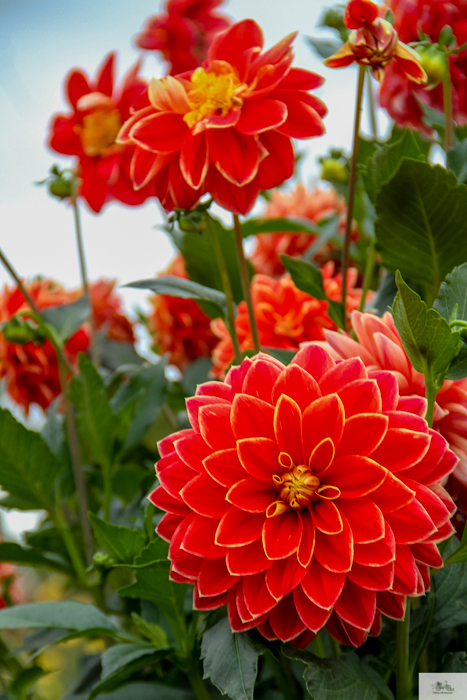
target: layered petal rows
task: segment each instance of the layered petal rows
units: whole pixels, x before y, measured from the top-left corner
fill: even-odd
[[[435,543],[451,536],[453,505],[439,482],[454,469],[457,459],[440,436],[400,400],[396,378],[385,371],[371,378],[360,358],[337,362],[321,347],[312,344],[300,351],[288,367],[263,354],[230,370],[224,383],[214,382],[201,385],[187,404],[191,428],[174,434],[159,443],[160,459],[156,466],[160,484],[150,496],[152,503],[166,512],[157,529],[160,536],[170,542],[171,579],[194,584],[194,607],[205,611],[227,604],[230,623],[236,632],[256,627],[266,637],[305,647],[323,626],[342,643],[357,646],[381,629],[382,614],[400,620],[404,614],[407,596],[422,595],[430,586],[429,568],[443,565]]]

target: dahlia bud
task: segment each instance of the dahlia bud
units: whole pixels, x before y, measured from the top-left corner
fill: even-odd
[[[420,63],[424,70],[427,76],[427,89],[432,89],[441,83],[448,70],[448,60],[445,52],[439,49],[437,45],[432,45],[428,46],[420,45],[416,50],[420,58]]]
[[[321,161],[322,168],[321,179],[332,183],[345,184],[348,182],[349,174],[347,169],[343,162],[334,158],[326,158]]]
[[[13,317],[1,326],[1,331],[4,338],[7,342],[16,344],[23,345],[29,342],[41,343],[44,342],[46,336],[44,334],[40,329],[17,317]]]
[[[96,552],[93,557],[93,565],[94,569],[100,570],[104,570],[112,568],[115,563],[115,561],[109,554],[101,552]]]

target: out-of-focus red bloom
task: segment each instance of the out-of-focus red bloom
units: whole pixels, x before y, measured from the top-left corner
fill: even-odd
[[[215,35],[230,26],[230,20],[225,16],[214,12],[218,7],[223,4],[224,0],[167,0],[164,13],[149,18],[143,30],[136,38],[136,42],[139,47],[146,50],[159,51],[165,60],[171,64],[170,74],[176,74],[191,70],[201,65],[207,57],[209,47]]]
[[[102,279],[90,284],[90,299],[96,330],[104,329],[109,340],[120,342],[135,343],[135,338],[133,330],[133,325],[122,311],[122,303],[120,298],[114,291],[116,280]]]
[[[138,76],[139,67],[138,63],[128,71],[120,87],[114,86],[114,74],[115,54],[111,53],[106,56],[93,81],[80,70],[71,70],[66,79],[66,98],[71,108],[71,112],[55,115],[50,126],[49,145],[54,151],[65,155],[77,157],[77,172],[81,181],[79,193],[97,214],[106,202],[117,200],[128,205],[139,205],[155,193],[152,184],[135,192],[131,177],[131,163],[134,147],[115,143],[122,124],[130,117],[130,110],[134,102],[147,89],[147,83]]]
[[[339,51],[324,61],[325,65],[331,68],[345,67],[355,62],[370,66],[373,76],[379,81],[383,78],[386,67],[394,60],[402,69],[407,78],[417,83],[426,83],[426,75],[420,63],[417,53],[411,48],[399,40],[397,32],[391,24],[379,16],[379,7],[371,0],[350,0],[346,7],[344,15],[344,23],[351,31],[348,40]]]
[[[170,362],[183,370],[193,361],[199,357],[205,356],[209,357],[218,340],[211,329],[211,320],[194,300],[164,295],[155,295],[150,298],[153,308],[148,320],[148,327],[153,337],[156,348],[159,353],[170,353]],[[163,274],[187,278],[183,258],[178,256]]]
[[[436,545],[454,532],[450,520],[454,507],[439,481],[453,470],[457,459],[442,438],[399,397],[397,381],[392,373],[380,372],[371,378],[360,358],[337,362],[322,348],[313,344],[301,350],[288,367],[262,354],[232,369],[224,382],[202,384],[186,404],[191,427],[165,438],[158,446],[161,458],[156,467],[160,485],[149,497],[155,506],[167,512],[156,529],[170,543],[171,579],[194,584],[194,606],[205,611],[227,604],[230,623],[235,632],[256,628],[268,639],[279,639],[303,648],[323,626],[343,644],[358,646],[381,630],[382,614],[401,620],[405,614],[406,596],[420,596],[431,586],[429,569],[443,564]]]
[[[207,61],[193,72],[151,81],[148,92],[149,106],[137,111],[124,126],[118,138],[121,143],[137,145],[132,164],[132,175],[136,189],[145,186],[154,179],[158,196],[165,209],[192,208],[204,193],[209,192],[218,204],[236,214],[245,214],[252,208],[260,191],[277,186],[293,175],[294,165],[292,138],[304,139],[321,135],[324,131],[322,118],[326,112],[325,105],[308,91],[322,84],[323,78],[306,70],[292,67],[293,55],[291,45],[295,35],[290,35],[267,51],[261,52],[264,43],[261,28],[252,20],[243,20],[216,36],[210,47]]]
[[[341,272],[335,274],[334,265],[334,261],[330,261],[321,268],[323,279],[323,288],[328,298],[333,301],[341,302],[342,298],[342,276]],[[357,287],[358,276],[358,272],[356,268],[349,268],[347,274],[347,288],[346,311],[348,317],[352,312],[358,308],[360,304],[362,293],[362,289]],[[374,292],[370,290],[367,293],[366,300],[369,301],[373,298]]]
[[[459,47],[467,41],[467,0],[453,0],[449,2],[438,0],[387,0],[387,6],[393,11],[395,18],[394,26],[403,41],[412,42],[419,40],[419,28],[436,44],[443,26],[450,25]],[[442,84],[428,91],[411,83],[395,64],[391,64],[386,72],[380,91],[380,102],[397,124],[404,126],[410,126],[419,130],[428,131],[422,120],[422,110],[417,99],[438,110],[443,111],[444,107]],[[453,119],[459,124],[467,124],[467,50],[449,57],[449,62],[452,90]]]
[[[17,573],[16,567],[8,563],[0,562],[0,610],[12,604],[18,604],[24,601],[24,596],[17,583],[16,577]],[[0,542],[3,540],[0,534]]]

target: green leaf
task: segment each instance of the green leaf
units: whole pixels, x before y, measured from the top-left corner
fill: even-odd
[[[383,185],[393,178],[400,166],[402,161],[406,158],[422,161],[427,160],[421,151],[412,131],[408,130],[403,135],[401,140],[384,146],[375,152],[374,156],[366,162],[366,166],[361,168],[361,172],[366,191],[373,205],[376,205],[377,194],[381,189]]]
[[[13,696],[19,700],[26,700],[27,696],[27,690],[40,678],[47,672],[38,666],[34,666],[22,670],[9,685],[9,691]]]
[[[166,632],[161,626],[148,621],[133,611],[131,617],[136,627],[141,634],[150,641],[152,646],[156,648],[168,647],[169,645]]]
[[[35,628],[46,628],[69,629],[82,631],[93,630],[97,633],[107,634],[113,634],[119,631],[110,620],[94,606],[74,601],[54,601],[39,603],[29,603],[18,605],[0,610],[0,629]]]
[[[154,682],[134,682],[121,686],[113,692],[100,694],[100,700],[129,700],[129,698],[135,698],[135,700],[195,700],[195,697],[191,690],[182,689],[169,686]],[[90,694],[67,695],[62,700],[88,700]]]
[[[462,651],[463,652],[447,653],[443,660],[442,671],[444,673],[467,673],[467,656],[466,652]]]
[[[467,140],[465,140],[455,146],[455,147],[448,151],[447,157],[449,169],[455,174],[459,183],[463,184],[467,184]]]
[[[158,294],[173,296],[188,299],[194,299],[198,301],[209,302],[209,313],[212,317],[221,316],[225,318],[227,314],[227,307],[225,294],[219,290],[199,284],[190,280],[169,275],[165,275],[158,278],[142,280],[125,285],[127,287],[141,289],[148,289]]]
[[[71,400],[77,409],[77,424],[83,444],[97,463],[104,468],[110,468],[112,447],[119,430],[120,424],[118,417],[112,411],[106,396],[105,387],[103,380],[88,358],[82,353],[79,358],[79,364],[80,374],[73,378],[70,385],[69,394]]]
[[[427,309],[426,305],[417,294],[406,285],[399,272],[396,272],[396,281],[398,290],[393,307],[394,322],[399,333],[404,347],[414,368],[425,375],[429,374],[434,379],[438,377],[443,377],[452,359],[456,357],[460,350],[461,344],[460,334],[452,331],[445,319],[434,309]]]
[[[157,537],[149,543],[144,549],[142,549],[133,565],[133,568],[143,568],[155,563],[168,560],[168,543],[158,537]]]
[[[286,366],[288,366],[297,353],[297,351],[284,350],[279,348],[265,347],[263,346],[263,350],[273,357],[281,362]]]
[[[118,644],[110,648],[104,652],[101,659],[102,667],[102,680],[109,677],[121,668],[134,660],[144,656],[150,655],[154,653],[155,649],[151,644],[144,643],[138,644],[127,643],[129,644]]]
[[[43,567],[57,570],[63,572],[70,572],[69,566],[62,560],[59,557],[55,558],[45,556],[37,552],[30,548],[26,548],[16,543],[6,542],[0,542],[0,562],[5,562],[36,567]]]
[[[369,304],[371,312],[375,313],[380,317],[391,308],[398,290],[395,280],[395,275],[386,271],[386,272],[377,290],[375,295]]]
[[[411,134],[415,139],[421,152],[428,158],[432,145],[432,141],[425,136],[419,133],[414,131],[408,127],[404,128],[399,127],[395,124],[394,124],[389,138],[386,144],[391,144],[401,140],[406,132],[410,131]]]
[[[455,176],[441,167],[406,159],[402,163],[395,176],[387,183],[383,185],[377,197],[376,207],[378,218],[375,224],[377,249],[383,259],[383,264],[391,271],[398,269],[404,277],[419,285],[424,290],[426,298],[431,301],[436,297],[442,280],[456,265],[467,262],[467,186],[458,185]]]
[[[116,562],[125,563],[132,563],[135,557],[145,545],[145,536],[141,530],[115,525],[105,521],[92,513],[88,513],[98,545],[108,553]]]
[[[58,476],[63,467],[42,438],[37,432],[27,430],[23,425],[16,421],[9,411],[0,408],[0,485],[10,495],[1,500],[3,506],[20,510],[39,509],[50,510],[52,501],[51,492],[54,481]]]
[[[452,380],[457,380],[464,379],[467,375],[467,344],[463,342],[459,353],[456,358],[452,361],[450,365],[447,373],[445,378]]]
[[[449,629],[467,623],[467,563],[454,563],[435,572],[432,578],[432,584],[436,593],[435,608],[431,633],[434,635],[442,630]],[[459,543],[456,537],[452,537],[448,544],[444,555],[446,564],[450,563],[451,557]]]
[[[42,316],[48,324],[52,325],[57,331],[60,338],[64,343],[89,319],[91,312],[88,295],[84,295],[75,302],[68,304],[47,307],[40,312]]]
[[[449,322],[457,307],[456,318],[467,322],[467,263],[454,268],[446,277],[440,287],[438,298],[434,301],[433,308],[444,318]]]
[[[181,383],[183,389],[186,394],[190,396],[194,395],[196,389],[199,384],[209,381],[209,373],[212,367],[212,363],[210,359],[206,357],[199,357],[194,362],[190,363],[184,373]]]
[[[244,238],[252,235],[256,235],[264,233],[296,233],[298,234],[307,233],[311,235],[319,235],[319,227],[313,224],[309,221],[305,219],[273,218],[269,219],[261,218],[248,219],[242,222],[242,234]]]
[[[224,618],[204,634],[201,649],[201,657],[204,661],[204,678],[209,678],[214,685],[224,694],[228,694],[233,700],[253,700],[254,689],[257,673],[259,653],[250,642],[247,633],[233,633],[227,618]]]
[[[95,340],[100,362],[105,367],[111,369],[116,370],[123,366],[132,365],[141,365],[145,362],[144,358],[136,353],[133,343],[116,341],[111,340],[107,337],[106,332],[103,330],[95,332]]]
[[[102,660],[103,669],[101,682],[93,688],[89,696],[88,700],[92,700],[103,693],[110,692],[120,686],[134,673],[149,665],[153,662],[163,658],[167,655],[167,650],[157,650],[149,645],[131,644],[124,644],[109,648],[103,655]]]
[[[313,297],[320,300],[326,300],[329,304],[328,314],[340,328],[345,327],[345,313],[341,303],[329,299],[324,292],[322,274],[320,270],[310,263],[296,259],[287,255],[280,255],[281,259],[285,267],[291,275],[293,281],[298,288]]]
[[[327,59],[335,53],[342,47],[342,43],[340,42],[328,39],[315,38],[307,36],[305,39],[307,43],[311,48],[320,58]]]

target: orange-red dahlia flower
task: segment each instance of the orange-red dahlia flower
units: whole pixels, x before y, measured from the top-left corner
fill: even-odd
[[[368,65],[374,77],[379,81],[383,78],[386,67],[394,60],[401,68],[407,77],[416,83],[426,83],[426,75],[420,63],[417,53],[411,48],[399,40],[397,32],[391,24],[379,16],[379,7],[371,0],[350,0],[346,7],[344,15],[344,22],[348,29],[352,30],[347,41],[338,52],[324,61],[325,65],[331,68],[338,68],[347,66],[355,62],[362,65]]]
[[[97,214],[106,202],[117,200],[128,205],[139,205],[155,193],[152,184],[135,192],[131,177],[131,163],[134,147],[115,143],[122,124],[130,117],[130,110],[134,102],[147,89],[147,83],[138,76],[139,63],[129,70],[119,88],[114,86],[114,72],[115,54],[111,53],[106,56],[93,81],[80,70],[71,70],[66,79],[66,98],[73,111],[53,116],[48,143],[54,151],[65,155],[77,157],[77,173],[81,181],[79,193]]]
[[[133,325],[123,312],[121,299],[114,291],[116,280],[101,279],[90,284],[90,298],[94,322],[97,330],[105,329],[106,337],[110,340],[121,342],[135,343],[135,338],[133,330]]]
[[[457,46],[462,46],[467,40],[467,0],[453,0],[449,2],[438,0],[387,0],[387,6],[393,11],[395,18],[394,26],[403,41],[412,42],[419,40],[419,28],[436,44],[441,31],[445,25],[450,25],[457,40]],[[380,91],[380,102],[397,124],[404,126],[410,126],[419,130],[428,131],[422,120],[423,113],[418,100],[440,111],[444,109],[443,91],[442,84],[427,91],[413,84],[395,64],[391,64],[386,72]],[[449,56],[449,65],[452,88],[452,100],[453,118],[459,124],[467,124],[467,49],[458,54]]]
[[[195,359],[205,356],[209,357],[218,340],[211,329],[211,320],[194,300],[164,295],[155,295],[150,298],[153,308],[148,320],[148,327],[153,337],[156,348],[160,354],[169,353],[171,363],[183,370]],[[187,278],[183,258],[178,256],[163,274],[174,275],[180,277]]]
[[[252,279],[251,292],[258,328],[260,342],[263,347],[272,347],[290,350],[298,350],[300,343],[310,340],[324,340],[324,328],[335,329],[336,325],[328,315],[328,302],[316,299],[298,289],[287,274],[277,280],[265,275],[257,275]],[[216,319],[212,324],[212,328],[220,340],[213,353],[213,375],[222,378],[234,359],[233,345],[225,324],[221,319]],[[246,304],[243,300],[238,307],[238,313],[235,319],[235,326],[240,345],[242,351],[254,349],[249,324]]]
[[[235,632],[256,628],[266,637],[304,646],[324,627],[343,644],[358,646],[381,629],[382,614],[402,620],[408,596],[422,595],[430,586],[429,567],[441,567],[442,560],[435,544],[451,536],[453,504],[439,482],[453,469],[457,460],[442,437],[400,401],[395,375],[382,371],[371,379],[360,358],[337,362],[321,347],[314,345],[302,349],[288,367],[262,354],[229,371],[225,383],[213,382],[202,385],[186,403],[191,427],[165,438],[159,445],[161,458],[156,467],[160,485],[149,497],[153,504],[166,512],[156,531],[170,543],[171,579],[194,584],[194,606],[205,611],[227,604],[230,623]]]
[[[215,35],[230,26],[230,20],[225,16],[214,12],[218,7],[223,4],[224,0],[167,0],[164,12],[149,18],[143,30],[136,38],[136,42],[139,47],[146,50],[159,51],[165,60],[170,63],[170,73],[175,74],[194,69],[201,64],[207,57],[209,47]]]
[[[294,165],[292,138],[304,139],[321,135],[325,130],[321,118],[326,112],[325,105],[308,91],[322,84],[323,79],[314,73],[291,66],[293,58],[291,44],[295,35],[290,35],[270,49],[262,53],[263,37],[260,27],[252,20],[243,20],[216,36],[210,47],[207,61],[193,72],[151,81],[148,92],[149,105],[133,114],[120,133],[119,142],[136,145],[132,163],[133,182],[137,190],[155,179],[157,195],[165,209],[192,208],[204,193],[209,192],[218,204],[236,214],[246,214],[252,207],[260,191],[277,186],[293,175]]]

